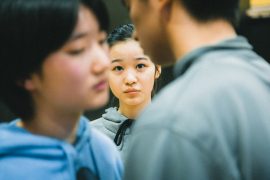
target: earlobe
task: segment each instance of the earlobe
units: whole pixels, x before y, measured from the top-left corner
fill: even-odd
[[[34,83],[33,83],[32,79],[27,79],[24,81],[24,85],[23,85],[26,90],[31,91],[35,89]]]
[[[18,81],[17,84],[19,86],[26,90],[31,91],[33,91],[35,88],[35,86],[33,82],[33,78],[26,78],[28,79]]]

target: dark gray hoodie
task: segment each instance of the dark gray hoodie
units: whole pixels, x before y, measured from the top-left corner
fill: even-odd
[[[91,121],[91,126],[99,130],[106,135],[111,139],[114,140],[115,137],[118,130],[120,126],[124,121],[128,119],[128,118],[118,112],[116,107],[112,107],[107,109],[106,109],[104,114],[103,114],[101,118]],[[127,140],[128,142],[130,132],[130,128],[127,128],[125,132],[122,140],[120,145],[118,146],[117,147],[120,152],[123,159],[124,160],[126,148]]]

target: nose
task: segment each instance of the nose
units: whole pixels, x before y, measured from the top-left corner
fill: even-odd
[[[93,64],[92,71],[97,74],[99,74],[103,73],[109,69],[110,62],[109,58],[108,49],[106,47],[102,47],[99,45],[97,45],[94,51],[95,51],[95,62]]]
[[[137,80],[136,73],[131,70],[129,70],[126,72],[125,81],[126,86],[127,85],[131,85],[137,82]]]

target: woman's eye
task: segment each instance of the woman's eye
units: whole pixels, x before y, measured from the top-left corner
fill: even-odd
[[[76,49],[68,51],[68,54],[71,55],[78,55],[84,52],[84,48],[80,48],[82,49]]]
[[[119,66],[115,66],[113,69],[113,71],[122,71],[123,69],[123,67]]]
[[[146,64],[139,64],[135,67],[138,69],[141,69],[147,66],[144,65]]]

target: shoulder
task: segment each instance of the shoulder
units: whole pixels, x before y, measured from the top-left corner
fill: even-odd
[[[163,88],[159,94],[154,99],[152,103],[141,115],[135,125],[139,131],[143,129],[147,126],[147,129],[154,128],[163,128],[165,127],[172,130],[176,129],[176,132],[180,132],[186,134],[190,132],[202,132],[208,134],[209,128],[215,124],[223,122],[229,122],[233,125],[232,118],[234,116],[241,115],[238,113],[243,111],[238,109],[245,107],[249,104],[256,101],[257,93],[263,94],[263,97],[269,97],[266,92],[268,92],[270,81],[270,69],[267,74],[260,71],[264,65],[259,65],[256,67],[255,63],[250,64],[244,58],[231,55],[218,59],[203,59],[190,67],[184,74],[176,79],[167,86]],[[257,64],[261,64],[259,59]],[[227,119],[224,121],[221,119]]]
[[[0,126],[0,142],[2,142],[9,139],[11,136],[15,136],[14,135],[13,129],[9,126],[11,125],[6,123],[1,123]]]
[[[22,142],[20,141],[31,134],[25,132],[23,129],[22,129],[16,126],[15,124],[17,120],[15,120],[9,123],[1,123],[0,126],[0,143],[2,144],[12,142],[16,141],[18,142]],[[17,138],[19,136],[22,138]]]
[[[98,130],[94,128],[91,128],[91,142],[94,148],[101,152],[104,151],[106,151],[106,153],[105,153],[107,157],[112,157],[116,155],[117,157],[119,154],[119,152],[117,150],[115,145],[111,139],[104,134]]]
[[[96,119],[89,122],[90,126],[95,128],[99,129],[103,128],[104,124],[103,126],[103,120],[104,120],[101,116],[101,118]]]
[[[265,86],[264,82],[270,75],[270,66],[265,64],[260,58],[256,56],[252,57],[255,59],[249,59],[241,56],[231,55],[230,54],[226,56],[211,57],[213,56],[206,56],[200,59],[189,68],[184,74],[180,76],[168,86],[161,92],[159,97],[159,101],[164,100],[166,103],[166,99],[170,98],[169,102],[176,102],[176,100],[180,100],[188,99],[188,101],[195,100],[195,102],[201,100],[214,100],[225,95],[230,95],[232,91],[238,92],[238,90],[248,89],[251,92],[256,88],[258,84]]]
[[[96,161],[97,159],[97,164],[98,168],[101,173],[99,174],[102,176],[101,179],[112,179],[116,180],[121,179],[121,178],[123,174],[123,166],[121,158],[119,153],[111,139],[110,139],[105,135],[97,130],[93,128],[91,128],[91,145]],[[103,172],[106,171],[106,173]]]
[[[238,75],[239,70],[232,70],[231,67],[235,67],[229,63],[225,62],[215,66],[206,60],[203,62],[199,62],[188,69],[186,73],[179,77],[162,89],[158,95],[153,100],[151,105],[145,109],[139,118],[135,126],[141,126],[139,129],[146,125],[150,128],[162,128],[166,127],[172,129],[177,129],[177,132],[185,132],[185,135],[190,130],[199,127],[203,128],[206,133],[208,129],[206,124],[216,117],[219,110],[221,108],[221,104],[228,105],[230,108],[233,101],[234,92],[239,93],[238,90],[243,83],[243,79],[245,72],[240,73],[243,75]],[[221,67],[224,71],[219,71],[216,67]],[[202,122],[203,119],[208,122]],[[224,67],[220,66],[224,64]]]
[[[91,137],[92,141],[98,144],[101,144],[102,145],[104,141],[106,143],[103,145],[112,146],[113,144],[113,142],[105,135],[96,129],[91,127]],[[100,142],[101,141],[103,142]]]
[[[107,136],[112,139],[114,137],[114,133],[110,131],[110,129],[109,122],[105,122],[108,120],[106,120],[102,117],[93,121],[89,122],[89,125],[91,129],[94,129],[94,131],[98,130],[99,132],[97,133],[101,132],[101,133],[106,135]],[[92,133],[96,134],[95,132]],[[99,136],[98,133],[97,136]]]

